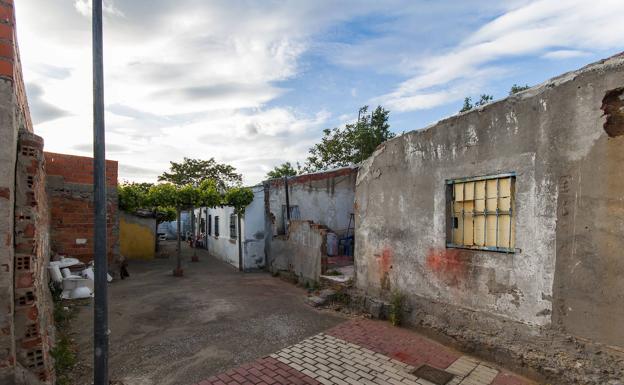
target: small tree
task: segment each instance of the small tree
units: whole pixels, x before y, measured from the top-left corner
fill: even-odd
[[[472,101],[472,97],[465,97],[463,105],[459,112],[465,112],[471,110],[471,109],[483,106],[489,103],[493,100],[493,95],[483,94],[480,97],[478,101],[473,104]]]
[[[290,162],[285,162],[278,166],[275,166],[273,170],[269,171],[266,176],[267,179],[274,179],[291,176],[296,176],[302,168],[300,166],[297,162],[297,171]]]
[[[516,84],[513,84],[511,88],[509,94],[510,95],[512,95],[526,90],[530,88],[531,87],[527,84],[523,85],[525,86],[520,86]]]
[[[239,186],[242,182],[242,175],[236,172],[236,168],[230,165],[217,163],[214,158],[206,160],[186,158],[186,156],[181,163],[174,162],[170,162],[170,168],[169,172],[165,172],[158,177],[159,181],[169,182],[179,186],[184,186],[188,184],[198,187],[204,180],[213,180],[219,188],[224,189],[235,186]]]
[[[396,135],[390,131],[388,121],[390,112],[379,105],[370,115],[368,111],[368,106],[363,106],[359,111],[357,123],[346,124],[344,128],[325,129],[320,143],[313,146],[309,151],[309,155],[304,169],[308,172],[313,172],[360,163],[371,155],[380,144]]]
[[[202,216],[202,212],[201,207],[215,207],[221,203],[222,199],[221,195],[218,191],[216,183],[212,180],[205,180],[201,182],[198,188],[199,197],[196,203],[200,207],[199,214],[198,222],[201,223]],[[194,248],[193,253],[192,261],[196,262],[198,260],[196,252],[196,248]]]

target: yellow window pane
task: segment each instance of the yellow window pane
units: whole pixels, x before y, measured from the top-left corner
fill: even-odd
[[[475,184],[475,182],[468,182],[464,184],[465,187],[465,191],[464,196],[465,194],[464,200],[474,200]]]
[[[453,207],[453,212],[454,212],[456,216],[461,216],[461,214],[464,204],[463,202],[454,202]]]
[[[501,197],[503,198],[499,198],[499,201],[498,206],[501,211],[509,211],[511,206],[511,197]]]
[[[467,246],[475,245],[474,244],[473,223],[473,219],[472,214],[466,213],[464,217],[464,225],[463,244]]]
[[[483,212],[485,208],[485,201],[484,199],[474,200],[475,210],[475,211],[479,212]]]
[[[485,199],[485,187],[486,181],[482,180],[483,181],[477,181],[475,185],[475,195],[474,199],[478,200],[481,199]]]
[[[488,215],[486,218],[486,240],[485,244],[486,246],[495,247],[496,245],[496,216],[494,215]]]
[[[483,246],[485,245],[484,240],[484,235],[485,217],[483,216],[475,216],[474,221],[474,244],[479,246]]]
[[[511,178],[501,178],[503,179],[499,179],[499,197],[510,197],[511,195]]]
[[[469,212],[471,213],[474,209],[474,202],[472,201],[464,201],[463,204],[464,211],[468,213]]]
[[[462,236],[463,224],[462,219],[460,214],[460,216],[456,216],[458,225],[457,228],[453,229],[453,243],[459,245],[463,244],[463,234]]]
[[[487,205],[486,207],[488,212],[495,212],[495,211],[497,207],[497,198],[488,198],[487,201]],[[489,191],[488,192],[489,194]]]
[[[487,198],[496,198],[497,196],[497,179],[491,179],[486,181],[487,185]]]
[[[502,247],[511,248],[512,246],[510,240],[510,227],[511,225],[510,216],[506,215],[500,215],[499,218],[498,241],[498,247]]]
[[[464,193],[463,195],[464,188],[464,184],[462,183],[457,183],[453,185],[454,187],[454,191],[455,201],[463,201],[464,199]]]

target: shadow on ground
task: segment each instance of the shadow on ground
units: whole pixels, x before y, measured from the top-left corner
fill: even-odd
[[[303,304],[304,290],[264,273],[239,273],[235,268],[207,255],[206,251],[198,250],[200,263],[185,263],[184,278],[172,277],[173,260],[157,259],[153,261],[129,261],[130,278],[123,281],[115,281],[109,285],[110,365],[110,378],[126,385],[146,385],[191,384],[227,369],[264,356],[338,324],[344,320],[340,314],[315,310]],[[92,346],[92,308],[90,304],[80,309],[72,327],[79,351],[79,367],[75,372],[72,384],[91,384]],[[190,260],[191,250],[186,245],[183,249],[185,262]]]

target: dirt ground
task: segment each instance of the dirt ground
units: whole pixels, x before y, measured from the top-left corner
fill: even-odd
[[[146,385],[191,384],[232,367],[257,359],[329,328],[345,320],[339,313],[315,310],[304,304],[305,291],[262,272],[242,274],[231,266],[207,255],[204,250],[197,250],[201,262],[193,263],[189,262],[192,249],[184,246],[184,278],[172,277],[173,259],[158,259],[151,261],[129,261],[130,278],[122,281],[116,279],[109,286],[110,364],[110,379],[120,381],[125,385]],[[92,384],[92,330],[93,308],[91,304],[80,308],[71,326],[79,353],[79,364],[73,375],[72,384]],[[165,242],[164,250],[172,250],[173,243]]]

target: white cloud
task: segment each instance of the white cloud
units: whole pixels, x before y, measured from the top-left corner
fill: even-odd
[[[400,111],[428,108],[459,99],[463,96],[454,90],[458,86],[466,88],[474,87],[481,81],[475,74],[491,70],[492,63],[504,59],[529,55],[539,55],[551,49],[555,51],[544,55],[550,58],[560,58],[578,52],[622,47],[620,37],[624,35],[624,26],[619,15],[624,11],[624,3],[620,0],[607,0],[595,2],[589,2],[585,0],[538,0],[521,6],[507,12],[486,24],[448,52],[423,59],[418,65],[413,76],[399,85],[394,91],[382,97],[388,105]]]
[[[578,50],[557,50],[551,51],[546,53],[542,56],[543,58],[556,60],[567,59],[571,58],[584,57],[590,55],[590,53],[586,51]]]

